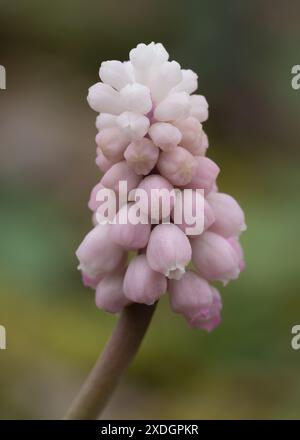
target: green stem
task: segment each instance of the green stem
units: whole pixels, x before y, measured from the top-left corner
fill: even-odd
[[[135,303],[125,308],[121,314],[118,322],[102,354],[99,358],[83,385],[78,395],[73,402],[64,419],[97,419],[102,411],[115,388],[122,374],[133,359],[141,343],[149,325],[155,309],[156,304],[150,306]]]

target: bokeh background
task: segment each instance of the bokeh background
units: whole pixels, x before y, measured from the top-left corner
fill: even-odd
[[[7,68],[7,91],[0,91],[0,195],[0,323],[7,328],[7,351],[0,351],[0,418],[45,419],[61,417],[102,349],[117,319],[96,309],[92,291],[82,287],[74,252],[83,236],[91,226],[90,213],[86,205],[91,187],[100,179],[94,161],[95,114],[86,103],[87,88],[97,81],[100,62],[109,59],[127,59],[129,50],[140,42],[161,41],[170,52],[171,57],[199,74],[200,91],[210,102],[210,119],[206,125],[210,140],[209,156],[221,165],[220,188],[236,197],[246,211],[248,230],[242,238],[248,267],[239,280],[222,289],[224,302],[223,323],[212,335],[190,329],[179,315],[170,312],[167,297],[161,301],[141,350],[104,414],[105,418],[300,418],[300,352],[291,350],[291,327],[300,323],[299,218],[299,133],[300,93],[291,88],[291,66],[300,63],[299,1],[255,0],[222,2],[215,0],[168,1],[162,0],[99,1],[55,0],[51,2],[2,0],[0,4],[0,63]]]

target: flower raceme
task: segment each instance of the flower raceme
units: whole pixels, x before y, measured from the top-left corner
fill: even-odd
[[[220,324],[222,304],[220,293],[210,282],[220,281],[225,284],[236,278],[245,267],[243,251],[239,241],[240,234],[246,229],[244,213],[234,198],[218,191],[216,180],[220,171],[219,166],[206,156],[209,143],[202,124],[208,119],[208,105],[204,96],[195,93],[198,87],[198,76],[191,70],[182,69],[176,61],[169,61],[169,54],[161,43],[140,44],[130,51],[128,62],[108,61],[102,62],[99,73],[101,81],[89,88],[88,99],[89,106],[98,113],[96,120],[96,164],[103,175],[91,192],[89,207],[93,212],[94,227],[86,236],[76,252],[84,284],[96,290],[96,306],[111,313],[118,313],[131,302],[152,304],[168,291],[171,308],[184,317],[190,326],[210,331]],[[129,251],[137,254],[128,262]]]

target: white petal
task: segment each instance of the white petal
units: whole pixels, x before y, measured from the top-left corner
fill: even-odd
[[[166,97],[171,89],[181,82],[182,78],[181,67],[175,60],[171,62],[165,62],[158,67],[153,74],[150,80],[149,85],[151,91],[151,95],[153,99],[156,103],[160,102],[164,97]]]
[[[171,94],[164,99],[156,108],[154,112],[154,117],[159,121],[170,121],[178,119],[186,118],[188,116],[190,108],[189,99],[189,95],[185,92],[176,92],[178,93]]]
[[[183,276],[185,273],[185,267],[181,265],[174,265],[165,272],[165,276],[169,279],[180,280]]]
[[[159,64],[169,60],[169,55],[164,46],[160,43],[156,43],[156,44],[152,42],[154,55],[153,62],[155,64]]]
[[[201,123],[207,120],[208,118],[208,105],[207,101],[205,97],[201,95],[193,95],[191,96],[190,97],[190,115],[196,117]]]
[[[122,105],[126,110],[142,114],[147,114],[151,110],[152,106],[150,91],[147,87],[137,83],[133,83],[135,84],[130,84],[124,87],[120,92]]]
[[[128,76],[131,78],[132,78],[132,81],[130,82],[134,82],[135,81],[134,74],[134,69],[132,63],[129,61],[124,61],[123,64],[124,64],[127,75]]]
[[[118,90],[122,89],[126,85],[133,82],[133,72],[130,73],[130,70],[126,64],[119,61],[111,60],[113,61],[108,61],[102,62],[99,72],[100,79],[105,83],[113,87]]]
[[[116,126],[116,115],[114,115],[107,113],[101,113],[97,116],[96,121],[96,127],[98,130],[99,131],[105,128],[110,128]]]
[[[110,86],[106,84],[99,82],[89,88],[89,91],[87,99],[89,104],[92,109],[98,112],[102,112],[114,114],[116,115],[122,113],[123,109],[121,105],[119,92],[115,90]]]
[[[134,73],[136,81],[142,84],[147,85],[149,84],[149,81],[152,76],[152,71],[158,66],[168,60],[169,55],[161,43],[156,44],[153,42],[148,45],[143,44],[138,44],[136,48],[132,49],[129,54],[130,60],[134,68]]]
[[[160,64],[168,60],[169,55],[163,45],[160,43],[156,44],[153,42],[147,45],[143,43],[138,44],[137,47],[131,50],[129,56],[131,62],[134,67],[144,69],[149,67],[154,64]]]
[[[117,123],[120,128],[125,135],[131,140],[140,140],[145,136],[148,131],[150,123],[149,119],[145,116],[135,113],[126,111],[117,117]]]
[[[184,91],[190,94],[195,92],[197,90],[198,86],[198,76],[196,73],[189,69],[187,70],[183,69],[181,70],[182,76],[182,81],[176,86],[172,89],[172,92],[177,92]]]

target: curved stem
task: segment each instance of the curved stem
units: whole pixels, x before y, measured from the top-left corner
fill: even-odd
[[[64,419],[97,419],[115,388],[122,374],[134,357],[140,345],[148,327],[155,309],[156,304],[150,306],[135,303],[125,307],[114,330],[101,355],[83,385],[78,395],[73,402]]]

